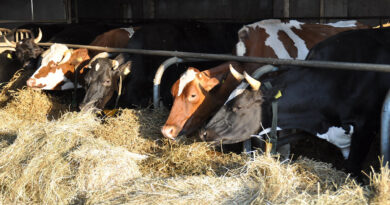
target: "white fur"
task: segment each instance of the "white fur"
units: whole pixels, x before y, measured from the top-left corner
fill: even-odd
[[[357,21],[355,20],[350,20],[348,21],[340,21],[333,23],[332,23],[325,24],[333,27],[356,27],[356,25]]]
[[[66,78],[64,79],[66,79],[64,84],[61,86],[61,90],[66,90],[73,89],[74,87],[74,83],[68,79]],[[81,88],[83,87],[79,84],[77,84],[78,89],[79,88]]]
[[[42,59],[41,64],[37,71],[34,74],[41,68],[48,65],[49,62],[52,61],[55,63],[56,63],[60,62],[63,58],[65,53],[68,49],[68,47],[62,44],[53,44],[51,47],[42,54]]]
[[[64,75],[63,71],[61,69],[57,69],[55,73],[50,72],[46,77],[36,79],[36,83],[37,85],[41,84],[45,84],[46,85],[42,88],[40,89],[45,90],[51,90],[55,88],[60,82],[65,82],[67,79]]]
[[[292,20],[286,23],[284,23],[277,19],[271,19],[269,20],[265,20],[248,25],[244,26],[239,32],[248,32],[250,28],[256,29],[257,27],[265,29],[263,30],[270,36],[266,39],[265,44],[273,49],[276,55],[280,59],[292,59],[292,58],[287,51],[283,44],[278,37],[278,31],[284,31],[294,43],[294,44],[297,49],[298,53],[296,59],[304,60],[310,50],[307,47],[305,42],[297,35],[291,30],[292,28],[301,29],[301,27],[304,23],[299,22],[295,20]]]
[[[130,28],[120,28],[128,32],[129,34],[129,39],[134,35],[135,31],[134,31],[133,27],[128,27]]]
[[[100,66],[100,65],[101,64],[97,63],[95,68],[97,72],[99,70]]]
[[[180,96],[184,89],[186,85],[195,79],[197,73],[194,70],[190,69],[191,70],[187,70],[180,78],[179,88],[177,96]]]
[[[331,143],[340,148],[345,159],[347,159],[350,151],[351,137],[353,133],[354,128],[351,124],[350,127],[350,131],[348,134],[343,128],[339,127],[333,127],[335,126],[330,127],[326,133],[322,134],[317,133],[317,136],[322,139],[324,139]]]
[[[244,43],[240,40],[236,45],[236,55],[239,56],[244,56],[244,55],[246,52],[246,48]]]

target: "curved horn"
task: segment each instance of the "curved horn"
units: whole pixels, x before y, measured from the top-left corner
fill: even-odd
[[[12,42],[8,41],[8,40],[4,34],[4,37],[3,37],[6,44],[11,47],[16,47],[16,43],[14,42]]]
[[[112,61],[113,70],[116,70],[119,66],[119,62],[116,60],[112,60],[111,63]]]
[[[229,68],[231,73],[234,77],[236,79],[239,81],[242,81],[244,78],[244,76],[234,69],[232,65],[230,64],[229,63]]]
[[[39,27],[39,31],[38,36],[34,39],[34,43],[39,43],[41,41],[42,37],[42,32],[40,28]]]
[[[261,82],[253,78],[245,72],[244,73],[244,77],[249,84],[251,85],[252,89],[256,91],[259,90],[261,83]]]
[[[106,58],[110,57],[110,54],[106,52],[101,52],[103,53],[100,53],[95,56],[91,59],[86,67],[90,68],[92,63],[97,59],[100,58]]]
[[[72,50],[70,49],[69,49],[65,51],[63,59],[57,64],[59,65],[65,63],[70,60],[72,54]]]

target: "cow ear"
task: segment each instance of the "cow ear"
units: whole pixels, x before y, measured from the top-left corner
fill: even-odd
[[[206,91],[208,92],[212,89],[221,82],[216,78],[211,78],[203,72],[202,72],[198,74],[199,81],[199,85]]]
[[[129,61],[121,65],[117,68],[114,70],[115,74],[115,75],[120,76],[128,76],[126,75],[130,74],[131,70],[131,61]]]

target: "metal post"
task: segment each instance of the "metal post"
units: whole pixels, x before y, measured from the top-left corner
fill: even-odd
[[[390,89],[387,93],[382,109],[381,122],[381,156],[382,154],[384,158],[383,165],[385,165],[390,161]]]
[[[160,93],[160,86],[162,77],[165,70],[170,66],[177,63],[190,62],[195,62],[206,61],[208,60],[198,59],[186,59],[175,57],[171,57],[163,62],[159,67],[156,72],[154,79],[153,96],[153,102],[154,108],[158,108],[159,107]]]
[[[30,0],[31,10],[31,20],[34,21],[34,7],[33,0]]]

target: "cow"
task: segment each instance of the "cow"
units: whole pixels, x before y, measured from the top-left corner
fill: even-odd
[[[229,53],[235,42],[235,36],[234,31],[240,26],[236,24],[209,24],[201,23],[191,24],[175,23],[173,24],[151,24],[142,26],[136,31],[130,40],[127,48],[140,49],[176,50],[198,52]],[[150,56],[134,54],[128,58],[131,63],[129,71],[127,75],[123,75],[123,89],[122,94],[119,100],[118,106],[123,107],[144,107],[149,105],[152,95],[152,81],[157,68],[167,58],[159,56]],[[103,93],[112,93],[107,90],[113,90],[115,86],[119,88],[117,79],[114,73],[119,72],[112,68],[117,67],[117,63],[111,59],[106,58],[103,65],[103,58],[97,63],[93,64],[88,74],[85,79],[88,83],[85,97],[80,106],[80,110],[87,110],[94,107],[102,110],[108,100],[105,98],[111,98],[107,95],[103,95]],[[173,83],[176,79],[171,77],[176,75],[178,70],[171,70],[166,78],[166,84]],[[169,91],[162,90],[162,95],[168,95]],[[101,79],[91,81],[90,79]]]
[[[98,52],[89,50],[87,54],[85,49],[79,49],[74,51],[69,50],[69,48],[63,44],[53,44],[42,56],[42,63],[35,72],[27,81],[27,86],[34,89],[49,90],[65,90],[74,89],[75,65],[85,65],[85,61],[86,61],[95,56]],[[90,45],[96,46],[117,47],[125,47],[134,32],[132,28],[114,29],[99,35],[94,39],[92,41]],[[80,78],[78,87],[82,87],[83,85],[84,68],[81,68],[78,78]],[[70,59],[79,59],[79,62],[66,62]],[[66,65],[61,66],[58,64],[63,64],[66,63]]]
[[[287,59],[304,59],[309,51],[314,45],[335,34],[344,31],[353,29],[368,28],[355,20],[324,24],[308,24],[292,20],[285,22],[278,20],[272,19],[260,21],[243,27],[238,31],[239,42],[236,45],[235,51],[237,56],[244,56],[263,57]],[[174,98],[174,102],[167,120],[161,131],[166,138],[174,139],[179,135],[186,134],[190,134],[199,129],[226,100],[230,93],[238,85],[239,81],[232,77],[229,72],[229,66],[233,62],[228,62],[200,73],[193,69],[189,69],[184,76],[192,76],[191,79],[183,77],[176,81],[171,90]],[[249,74],[261,65],[249,63],[240,65],[233,63],[239,72],[246,70]],[[213,86],[205,90],[200,87],[198,81],[202,80],[206,85],[210,81]],[[180,85],[182,89],[179,89]]]
[[[80,65],[79,73],[83,75],[84,69],[83,69],[90,58],[88,54],[88,50],[84,48],[74,50],[70,49],[63,44],[53,44],[50,48],[43,53],[40,66],[35,72],[27,81],[27,86],[34,89],[47,90],[67,90],[75,87],[74,86],[75,71]],[[82,77],[77,81],[82,83]],[[79,83],[76,87],[82,87]]]
[[[279,75],[269,75],[259,80],[263,83],[270,82],[273,88],[259,87],[260,82],[246,74],[245,79],[256,83],[250,83],[250,87],[234,98],[230,98],[209,122],[200,137],[206,141],[211,141],[217,143],[227,143],[236,142],[238,138],[242,140],[260,132],[264,128],[271,127],[272,116],[271,105],[273,101],[278,100],[277,127],[282,130],[295,129],[301,130],[333,143],[341,149],[343,156],[347,159],[345,168],[356,175],[360,175],[361,165],[368,152],[372,141],[379,129],[381,109],[386,93],[390,88],[390,73],[384,73],[369,71],[358,71],[291,66],[281,66]],[[311,60],[386,64],[390,64],[390,28],[384,29],[367,29],[342,32],[318,44],[311,49],[306,60]],[[282,96],[276,100],[274,96],[280,92]]]
[[[7,50],[1,53],[0,54],[0,90],[4,83],[5,83],[9,81],[13,76],[17,70],[21,68],[21,64],[20,63],[16,58],[15,53],[14,51]]]
[[[4,40],[7,45],[15,48],[15,54],[16,58],[21,64],[23,68],[34,69],[36,65],[38,57],[40,56],[43,51],[43,49],[36,44],[42,39],[42,32],[39,28],[39,32],[37,37],[35,39],[33,36],[30,38],[26,38],[19,41],[18,42],[10,41],[4,35]]]

